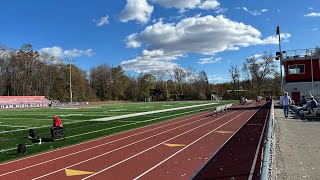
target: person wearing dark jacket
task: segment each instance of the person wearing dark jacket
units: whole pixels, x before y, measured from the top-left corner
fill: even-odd
[[[301,107],[306,104],[307,104],[307,101],[304,95],[303,94],[302,98],[298,104],[298,106],[302,106]]]

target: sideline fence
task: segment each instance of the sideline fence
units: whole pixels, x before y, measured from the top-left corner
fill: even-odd
[[[269,179],[267,180],[278,179],[276,178],[275,165],[275,142],[274,125],[275,121],[274,116],[274,103],[272,99],[271,106],[268,120],[268,124],[264,146],[262,163],[261,168],[261,173],[260,180],[264,180]]]

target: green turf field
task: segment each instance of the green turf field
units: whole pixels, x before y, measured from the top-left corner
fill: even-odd
[[[217,102],[207,101],[182,101],[178,102],[159,102],[137,103],[109,104],[93,106],[64,107],[44,108],[34,109],[0,110],[0,162],[9,160],[49,150],[78,143],[103,136],[128,130],[188,115],[203,111],[210,110],[216,106],[231,103],[235,103],[235,101],[221,101]],[[50,129],[52,125],[52,119],[54,115],[59,115],[66,130],[66,139],[54,142],[50,142],[51,137],[50,133]],[[132,117],[109,121],[102,120],[100,119],[115,116],[125,115],[158,110],[171,109],[181,107],[195,106],[196,105],[203,105],[203,106],[157,113]],[[45,142],[40,145],[31,141],[27,138],[29,129],[34,128]],[[25,143],[27,146],[27,153],[23,155],[17,155],[15,154],[18,143]],[[99,118],[99,121],[94,120]]]

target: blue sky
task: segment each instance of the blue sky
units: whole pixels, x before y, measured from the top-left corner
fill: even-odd
[[[280,24],[283,50],[313,48],[320,44],[320,4],[318,0],[297,1],[281,0],[264,0],[260,1],[248,0],[185,0],[119,0],[115,1],[103,0],[86,1],[82,0],[58,0],[50,1],[28,0],[2,0],[1,5],[0,17],[1,21],[0,36],[0,43],[12,48],[19,49],[22,44],[29,43],[33,45],[34,49],[45,53],[49,53],[59,58],[73,57],[77,66],[84,70],[88,70],[92,67],[105,63],[111,66],[123,66],[127,73],[132,75],[158,70],[169,70],[175,67],[192,68],[196,71],[205,70],[213,83],[229,81],[228,70],[232,64],[241,66],[246,56],[257,55],[267,52],[275,53],[278,49],[277,40],[275,33],[276,27]]]

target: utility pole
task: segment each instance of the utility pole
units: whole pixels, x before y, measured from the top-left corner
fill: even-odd
[[[71,63],[71,62],[75,62],[76,61],[72,58],[65,58],[65,61],[69,62],[69,85],[70,99],[71,104],[72,102],[72,73],[71,66],[72,68]]]

